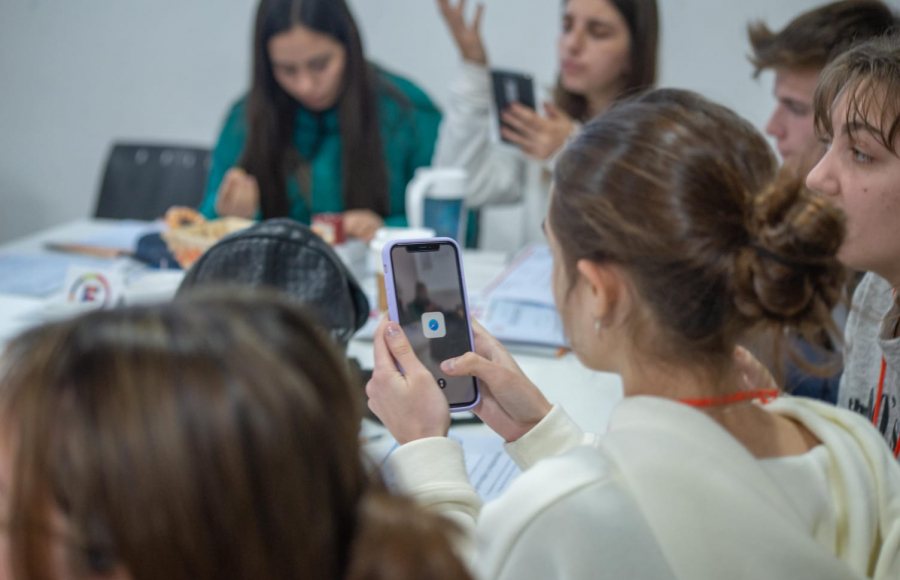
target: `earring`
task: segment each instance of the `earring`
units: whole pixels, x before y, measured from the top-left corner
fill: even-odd
[[[600,319],[601,318],[596,318],[595,321],[594,328],[595,334],[599,335],[601,331],[602,327],[602,323]]]

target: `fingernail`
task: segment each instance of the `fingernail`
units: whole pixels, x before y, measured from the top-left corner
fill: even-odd
[[[390,322],[387,326],[385,331],[385,335],[389,338],[394,338],[400,336],[401,332],[399,326],[394,322]]]
[[[441,368],[446,372],[453,373],[456,369],[456,364],[455,359],[448,359],[442,363]]]

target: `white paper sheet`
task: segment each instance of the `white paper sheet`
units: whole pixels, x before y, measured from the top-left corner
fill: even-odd
[[[513,261],[486,289],[487,308],[481,320],[486,329],[499,340],[509,346],[524,345],[554,349],[568,345],[561,319],[556,309],[552,289],[552,255],[548,246],[532,245],[524,249]]]
[[[513,261],[488,287],[484,294],[494,300],[501,300],[531,303],[541,305],[555,307],[552,290],[552,255],[548,246],[544,245],[530,245],[520,252]]]
[[[469,480],[483,501],[487,502],[499,496],[521,472],[515,463],[504,450],[502,438],[492,433],[472,433],[469,429],[450,429],[449,437],[460,442],[463,449]],[[383,433],[365,435],[365,449],[369,457],[376,465],[383,466],[387,458],[399,446],[393,438]],[[391,474],[385,469],[384,474],[387,481],[391,482]]]

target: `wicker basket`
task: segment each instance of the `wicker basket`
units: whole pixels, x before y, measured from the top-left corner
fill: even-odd
[[[195,225],[170,229],[162,232],[161,236],[182,268],[187,269],[210,247],[227,235],[247,228],[256,223],[251,220],[234,217],[226,217]]]

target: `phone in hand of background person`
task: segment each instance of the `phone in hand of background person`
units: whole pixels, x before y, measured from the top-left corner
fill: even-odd
[[[496,118],[497,122],[496,129],[499,139],[506,143],[511,143],[500,135],[500,129],[503,125],[501,113],[509,108],[513,103],[519,103],[536,111],[536,102],[534,82],[532,77],[525,73],[506,70],[491,70]]]

